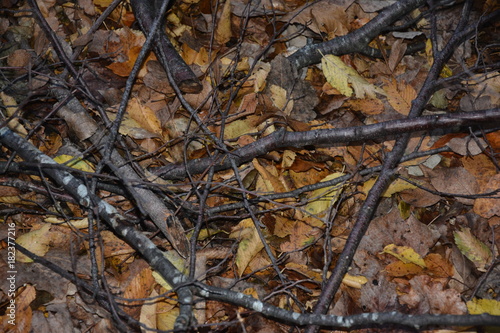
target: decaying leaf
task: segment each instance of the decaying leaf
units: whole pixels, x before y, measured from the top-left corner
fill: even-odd
[[[149,132],[162,136],[162,130],[160,122],[154,111],[149,107],[141,102],[136,98],[132,98],[129,102],[127,108],[127,112],[130,117],[134,120],[144,129]]]
[[[481,216],[486,218],[490,218],[494,216],[500,216],[500,212],[499,195],[498,191],[500,188],[500,174],[496,174],[495,176],[491,177],[486,185],[482,188],[482,192],[489,193],[497,191],[492,197],[486,198],[479,198],[475,200],[474,205],[474,212]]]
[[[240,239],[237,252],[235,259],[238,270],[239,276],[242,276],[245,270],[252,259],[264,248],[264,244],[263,244],[255,227],[251,219],[246,219],[241,221],[238,225],[234,227],[232,232],[228,237],[233,238]]]
[[[231,0],[226,0],[215,32],[215,37],[216,41],[220,44],[224,44],[229,41],[232,35],[231,26]]]
[[[485,244],[474,236],[471,232],[469,228],[462,228],[461,231],[455,231],[454,234],[455,242],[460,251],[470,260],[472,261],[478,270],[483,272],[486,271],[486,266],[490,264],[492,259],[492,253],[490,248]]]
[[[384,95],[384,91],[370,83],[366,79],[362,77],[352,68],[346,65],[341,59],[342,58],[332,55],[327,55],[322,57],[322,64],[323,72],[328,82],[342,94],[348,97],[354,96],[361,99],[367,97],[372,98],[376,98],[376,93]]]

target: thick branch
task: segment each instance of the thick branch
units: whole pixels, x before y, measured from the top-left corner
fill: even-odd
[[[42,170],[59,185],[63,187],[70,195],[74,197],[81,206],[88,209],[92,209],[96,206],[99,215],[113,230],[119,237],[127,241],[128,244],[136,249],[151,266],[155,270],[161,274],[170,285],[176,289],[181,307],[191,306],[192,302],[192,294],[190,289],[182,285],[186,281],[186,277],[173,266],[168,260],[164,258],[163,254],[150,239],[138,231],[131,225],[126,222],[126,218],[119,214],[116,209],[105,201],[96,196],[91,194],[85,184],[66,170],[57,169],[58,164],[27,141],[6,127],[0,128],[0,142],[9,149],[18,153],[18,155],[26,161],[34,163],[43,163],[52,165],[55,167]],[[179,317],[178,319],[186,327],[189,323],[191,318],[185,318]]]
[[[164,68],[170,68],[175,82],[183,92],[190,93],[198,93],[202,91],[202,86],[200,82],[189,66],[187,65],[174,48],[164,31],[164,25],[162,25],[158,32],[152,30],[152,26],[159,7],[154,5],[162,2],[153,0],[132,0],[131,3],[134,13],[143,31],[147,35],[157,33],[156,37],[155,54]]]
[[[337,37],[329,41],[318,44],[307,45],[288,57],[290,61],[296,68],[300,68],[321,62],[321,56],[328,54],[341,55],[352,53],[362,53],[366,54],[367,47],[371,40],[381,33],[386,28],[399,19],[413,10],[425,4],[426,0],[401,0],[386,8],[376,17],[364,26],[344,36]],[[372,56],[376,55],[375,52]]]
[[[426,116],[410,119],[404,119],[363,126],[337,129],[314,130],[303,132],[289,132],[282,130],[273,133],[255,142],[234,151],[232,155],[238,165],[251,161],[253,158],[264,155],[272,151],[291,147],[300,148],[307,146],[329,146],[340,143],[362,142],[369,140],[386,138],[404,133],[443,128],[450,128],[492,123],[500,121],[500,108],[467,113],[458,113],[446,115]],[[173,164],[155,169],[154,173],[166,179],[182,179],[186,177],[188,172],[192,174],[200,174],[213,165],[216,171],[227,169],[231,167],[231,163],[223,157],[216,159],[209,157],[189,161],[185,164]]]

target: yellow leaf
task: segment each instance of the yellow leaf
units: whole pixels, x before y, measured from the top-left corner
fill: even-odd
[[[382,196],[387,198],[392,196],[394,194],[406,190],[418,188],[416,186],[407,182],[402,179],[398,178],[390,184],[388,188],[385,191]],[[367,195],[369,191],[373,186],[376,180],[376,179],[372,178],[368,180],[363,184],[362,191]]]
[[[471,233],[469,228],[462,228],[461,231],[454,232],[454,238],[457,246],[462,253],[470,260],[471,260],[479,271],[485,272],[486,270],[485,266],[491,262],[492,258],[492,254],[490,248],[485,244],[474,236]]]
[[[386,253],[394,256],[400,260],[405,263],[412,263],[424,268],[427,266],[421,256],[418,253],[417,254],[413,248],[405,246],[397,246],[394,244],[390,244],[385,247],[382,253]]]
[[[487,314],[493,315],[500,316],[500,302],[496,300],[490,299],[483,299],[473,298],[473,300],[466,302],[469,313],[473,315],[478,314],[489,313]]]
[[[44,224],[40,229],[26,233],[17,238],[16,242],[33,253],[39,256],[44,256],[48,252],[49,248],[49,244],[51,240],[50,236],[50,232],[51,224]],[[18,262],[29,263],[34,261],[18,251],[16,251],[16,259]]]
[[[311,201],[306,205],[305,210],[312,215],[317,215],[325,211],[330,208],[332,204],[336,202],[339,196],[343,189],[343,184],[331,186],[315,190],[308,196]],[[329,181],[340,177],[345,174],[337,171],[336,173],[331,174],[321,180],[321,182]]]
[[[157,318],[157,326],[158,330],[163,331],[170,331],[174,329],[175,322],[179,315],[179,308],[177,307],[172,308],[167,311],[161,309],[161,306],[158,311]]]
[[[247,81],[249,84],[253,85],[254,89],[254,92],[257,93],[263,91],[266,86],[266,80],[269,73],[271,69],[271,65],[268,63],[260,62],[259,61],[253,70],[252,73]]]
[[[89,162],[81,158],[68,155],[59,155],[54,158],[54,161],[60,164],[66,165],[66,166],[86,172],[94,172],[95,168],[92,163]]]
[[[367,278],[363,276],[355,276],[351,275],[348,273],[347,272],[342,281],[344,284],[353,288],[359,289],[365,284],[368,282]]]
[[[223,7],[222,11],[215,33],[215,37],[216,41],[220,44],[224,44],[228,42],[232,36],[231,25],[231,0],[226,0]]]

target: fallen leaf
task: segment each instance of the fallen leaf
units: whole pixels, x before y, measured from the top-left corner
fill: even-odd
[[[475,200],[474,205],[474,212],[481,216],[486,218],[490,218],[495,215],[500,217],[500,209],[499,198],[500,194],[497,192],[493,197],[487,198],[479,198]],[[487,184],[482,190],[483,193],[489,193],[493,191],[498,191],[500,188],[500,174],[496,174],[495,176],[491,177]]]
[[[402,261],[397,261],[387,265],[384,270],[391,276],[393,277],[397,277],[410,276],[421,274],[424,272],[424,269],[418,265],[417,265],[413,263],[406,263]]]
[[[414,185],[405,181],[402,179],[398,178],[389,185],[389,186],[384,192],[382,196],[385,197],[391,197],[393,194],[407,190],[415,189],[418,188]],[[376,179],[372,178],[368,180],[363,184],[362,190],[365,194],[369,194],[368,193],[376,182]]]
[[[95,172],[95,168],[93,164],[81,158],[64,154],[62,155],[55,156],[53,160],[58,163],[61,164],[65,165],[74,169],[80,170],[86,172],[91,172],[89,173]]]
[[[376,98],[376,93],[385,94],[382,89],[379,88],[370,83],[364,78],[359,75],[354,69],[346,65],[341,59],[342,58],[332,55],[327,55],[322,57],[322,66],[324,75],[328,82],[342,94],[348,97],[354,96],[361,99],[367,96],[370,98]],[[352,85],[352,88],[348,85]]]
[[[293,109],[293,100],[289,99],[287,96],[287,91],[283,88],[277,85],[272,85],[270,86],[271,98],[275,107],[282,111],[286,116],[290,115],[290,114]]]
[[[154,111],[150,108],[142,103],[136,98],[131,98],[127,107],[127,112],[130,117],[135,121],[144,129],[149,132],[162,136],[162,130],[160,122]]]
[[[469,195],[476,195],[479,191],[479,187],[476,178],[472,175],[463,167],[451,168],[441,168],[437,168],[433,170],[426,170],[430,176],[431,183],[438,192],[450,193],[450,195],[456,194]],[[464,204],[473,205],[474,199],[459,197],[455,199]]]
[[[44,224],[41,228],[37,230],[31,231],[18,237],[16,241],[17,243],[33,253],[39,256],[43,257],[48,251],[50,247],[49,245],[51,240],[50,233],[51,224]],[[34,261],[17,250],[16,250],[16,259],[18,262],[29,263]]]
[[[473,298],[473,300],[466,302],[468,310],[471,315],[476,315],[486,313],[491,315],[500,316],[500,302],[496,300],[492,299],[485,299]]]
[[[488,246],[471,234],[470,228],[462,228],[461,231],[455,231],[454,236],[455,242],[460,251],[470,260],[471,260],[479,271],[485,272],[487,264],[491,264],[492,256],[491,250]]]
[[[358,275],[356,276],[351,275],[348,273],[346,273],[342,281],[344,284],[350,287],[358,289],[361,289],[362,286],[368,282],[368,280],[366,277]]]
[[[388,244],[384,249],[382,253],[386,253],[392,255],[400,260],[405,263],[412,263],[424,268],[426,267],[425,261],[422,258],[413,248],[406,246],[397,246],[394,244]]]
[[[384,89],[387,94],[387,97],[390,105],[399,113],[407,116],[411,108],[411,102],[415,99],[417,95],[415,89],[407,83],[403,82],[397,82],[394,78],[390,81],[386,82]]]
[[[228,42],[232,36],[231,23],[231,0],[226,0],[216,28],[214,36],[216,41],[220,44],[224,44]]]
[[[250,261],[265,247],[251,219],[246,219],[241,221],[238,225],[234,227],[228,238],[239,239],[239,243],[237,253],[235,257],[235,260],[238,271],[239,276],[242,276]]]
[[[324,212],[328,209],[336,202],[340,195],[343,189],[343,184],[337,184],[339,185],[330,186],[323,188],[315,190],[308,195],[308,197],[311,201],[306,205],[305,209],[309,214],[313,215],[317,215]],[[335,172],[322,179],[321,182],[326,182],[343,176],[346,174],[339,172]]]

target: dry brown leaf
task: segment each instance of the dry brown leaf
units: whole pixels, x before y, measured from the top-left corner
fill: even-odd
[[[427,267],[426,273],[431,276],[436,277],[451,278],[454,274],[454,269],[453,265],[439,254],[435,253],[431,253],[425,257],[424,260]]]
[[[232,35],[231,24],[231,0],[226,0],[223,7],[215,32],[215,39],[219,44],[223,44],[227,43],[230,39]]]
[[[352,109],[352,110],[362,112],[366,116],[374,115],[379,114],[384,111],[384,106],[381,100],[372,98],[368,98],[364,99],[350,99],[343,105]]]
[[[481,138],[475,139],[468,137],[464,137],[460,138],[456,137],[451,139],[446,145],[451,148],[454,152],[463,156],[474,156],[480,154],[485,147],[487,146],[485,141]]]
[[[441,197],[439,196],[419,188],[405,190],[399,193],[399,196],[407,203],[415,207],[428,207],[433,205],[440,201]],[[427,188],[431,187],[430,185],[426,186],[424,183],[423,186]]]
[[[407,46],[403,41],[402,39],[397,39],[393,44],[391,48],[391,52],[388,61],[388,66],[391,71],[394,71],[396,67],[399,63],[403,57],[406,51],[407,47]]]
[[[475,177],[482,191],[483,191],[492,177],[498,173],[494,164],[489,157],[484,154],[480,154],[475,156],[467,157],[462,158],[461,161],[464,167],[470,173]]]
[[[448,279],[433,279],[426,275],[420,275],[410,279],[410,284],[411,288],[409,292],[399,297],[400,303],[406,305],[411,309],[413,313],[422,314],[465,314],[467,310],[464,302],[462,301],[461,296],[455,289],[444,289],[448,282]]]
[[[307,4],[298,8],[294,11],[287,14],[281,18],[282,21],[297,24],[305,25],[317,34],[326,33],[330,39],[336,36],[341,36],[347,34],[349,30],[349,25],[346,10],[354,0],[345,0],[341,1],[335,0],[326,0],[312,4]]]
[[[127,112],[131,119],[137,122],[140,126],[140,127],[149,132],[154,133],[161,136],[163,131],[162,130],[160,122],[154,111],[150,108],[142,103],[136,98],[131,98],[127,107]]]
[[[274,193],[282,193],[286,191],[285,185],[281,181],[278,176],[278,172],[276,168],[272,165],[262,166],[257,159],[253,159],[252,163],[255,169],[259,172],[262,186],[258,186],[258,190],[260,191]]]
[[[477,194],[479,191],[479,187],[476,178],[468,172],[465,168],[459,167],[455,168],[437,168],[433,170],[428,170],[431,183],[437,191],[454,194],[473,195]],[[457,200],[462,203],[472,205],[475,199],[461,198],[463,197],[456,197]]]

